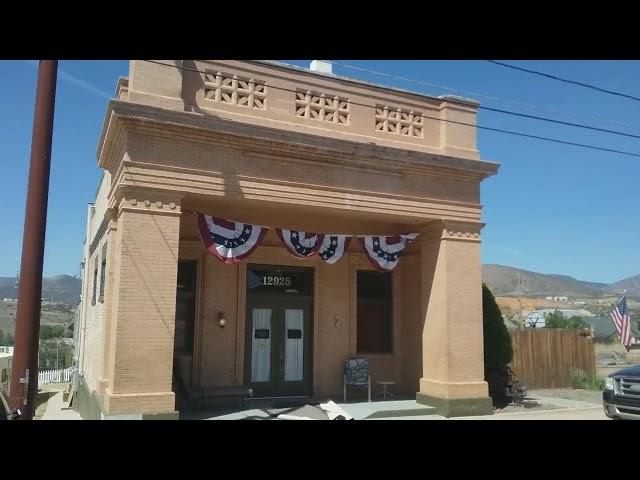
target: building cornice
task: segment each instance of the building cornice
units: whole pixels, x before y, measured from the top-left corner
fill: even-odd
[[[110,170],[118,167],[113,164],[123,158],[116,153],[121,149],[127,126],[147,130],[149,134],[187,136],[192,140],[218,144],[263,155],[292,156],[330,162],[339,162],[342,166],[360,165],[370,169],[375,163],[388,170],[406,170],[421,174],[430,172],[447,176],[452,175],[461,180],[479,181],[498,172],[498,163],[449,156],[350,140],[339,139],[234,121],[211,115],[204,115],[200,113],[174,111],[156,107],[112,100],[108,104],[106,116],[98,147],[98,162],[100,167]]]
[[[418,241],[428,241],[436,239],[441,240],[458,240],[479,242],[481,239],[481,231],[485,224],[479,221],[475,222],[471,221],[441,220],[443,221],[433,221],[419,227],[417,231],[421,233]]]

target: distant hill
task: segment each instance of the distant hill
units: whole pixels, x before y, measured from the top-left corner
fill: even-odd
[[[65,303],[71,306],[75,306],[80,294],[81,288],[81,280],[68,275],[59,275],[52,277],[47,277],[43,278],[43,286],[42,299],[47,300]],[[0,277],[0,299],[5,298],[15,298],[16,294],[15,286],[16,282],[16,277]]]
[[[635,275],[637,276],[630,277],[611,284],[611,288],[612,287],[619,290],[627,290],[627,294],[630,296],[640,296],[640,275]]]
[[[619,281],[611,284],[581,281],[569,276],[554,274],[543,274],[501,265],[488,264],[483,266],[483,280],[496,295],[505,296],[517,296],[515,295],[534,297],[556,296],[579,297],[597,297],[609,295],[616,295],[623,289],[627,289],[627,295],[631,298],[640,298],[640,275]]]

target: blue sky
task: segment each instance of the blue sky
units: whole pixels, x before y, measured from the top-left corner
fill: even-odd
[[[482,200],[484,207],[483,262],[503,264],[539,272],[570,275],[583,280],[611,282],[640,273],[640,224],[638,220],[640,159],[479,130],[478,135],[481,158],[502,164],[498,175],[482,182]],[[128,75],[128,61],[61,61],[59,65],[44,272],[45,276],[77,273],[82,254],[87,204],[93,200],[101,173],[96,164],[96,148],[108,98],[112,96],[119,76]],[[593,123],[592,125],[640,135],[640,103],[489,64],[483,61],[348,61],[342,63],[469,91],[633,126],[639,130]],[[0,240],[0,276],[14,276],[19,269],[37,68],[36,61],[0,61],[0,214],[3,219]],[[640,61],[509,61],[514,64],[640,97]],[[640,153],[640,140],[480,111],[478,124]],[[333,73],[436,95],[452,92],[336,66]],[[585,121],[468,95],[481,101],[482,105],[581,123]],[[310,60],[284,62],[308,67]]]

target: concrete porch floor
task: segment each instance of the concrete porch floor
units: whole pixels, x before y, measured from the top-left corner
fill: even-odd
[[[335,403],[355,420],[409,417],[433,416],[435,408],[419,404],[414,400],[385,400],[370,402]],[[305,404],[317,405],[321,402],[308,401],[297,405],[293,405],[288,408],[274,408],[267,406],[232,412],[233,411],[202,412],[197,418],[211,420],[264,420],[275,419],[276,415],[289,412],[300,407]],[[186,414],[184,418],[187,419],[192,415]]]
[[[530,391],[527,398],[538,401],[539,407],[534,409],[512,408],[497,412],[492,415],[446,418],[433,413],[435,409],[418,403],[414,400],[409,399],[366,402],[352,402],[348,403],[336,402],[338,406],[356,420],[537,420],[606,420],[601,401],[594,396],[587,401],[563,398],[558,394],[552,396],[546,391]],[[198,418],[210,420],[263,420],[274,419],[275,415],[294,409],[295,404],[288,408],[271,408],[267,405],[245,410],[204,412]],[[299,402],[298,407],[304,403],[317,405],[321,402],[307,399]]]

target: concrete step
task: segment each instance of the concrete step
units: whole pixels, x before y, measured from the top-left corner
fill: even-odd
[[[387,401],[369,402],[346,404],[339,404],[339,406],[351,415],[357,420],[363,419],[394,418],[411,416],[412,417],[430,415],[436,415],[436,408],[418,403],[414,400],[398,400],[396,401]]]

